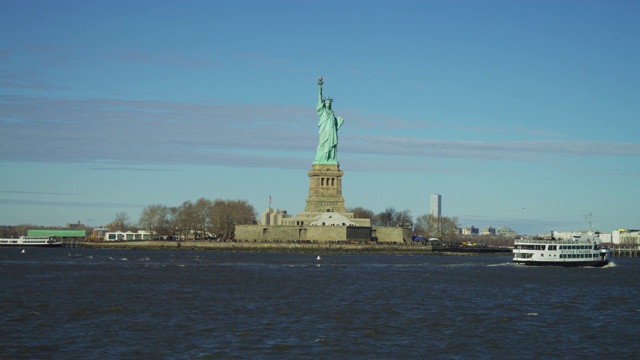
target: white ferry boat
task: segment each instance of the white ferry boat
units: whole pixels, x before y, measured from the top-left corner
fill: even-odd
[[[602,247],[598,235],[592,232],[589,232],[585,234],[579,233],[572,235],[572,238],[567,240],[545,239],[518,239],[514,241],[513,258],[514,263],[518,264],[538,266],[548,265],[570,267],[588,266],[593,267],[601,267],[608,264],[611,256],[611,250],[606,247]]]
[[[58,240],[53,237],[37,237],[21,236],[17,238],[0,238],[0,247],[5,247],[58,247],[62,245],[62,242]]]

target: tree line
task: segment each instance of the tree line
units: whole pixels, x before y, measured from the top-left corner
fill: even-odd
[[[235,225],[255,224],[255,209],[246,200],[224,200],[220,199],[212,200],[201,198],[194,202],[187,200],[180,205],[172,207],[159,204],[152,204],[144,208],[137,224],[139,228],[150,231],[153,237],[187,238],[192,237],[201,239],[206,238],[232,238],[234,233]],[[128,215],[123,212],[119,212],[111,223],[105,226],[113,231],[125,231],[131,228],[128,222]]]
[[[355,218],[370,218],[372,226],[387,226],[394,227],[411,228],[414,235],[421,236],[428,238],[444,238],[453,239],[458,237],[458,230],[459,226],[457,217],[439,217],[427,214],[418,216],[414,223],[410,210],[397,211],[394,207],[388,207],[383,211],[376,214],[372,211],[361,207],[347,209],[353,213]]]
[[[235,225],[257,224],[255,208],[245,200],[229,200],[201,198],[194,202],[188,200],[177,206],[169,206],[158,204],[149,205],[143,209],[140,218],[136,224],[131,224],[127,212],[118,212],[113,220],[104,226],[112,231],[136,231],[140,229],[151,231],[153,238],[163,237],[182,238],[234,238]],[[382,226],[408,228],[412,230],[414,235],[426,238],[436,238],[451,242],[461,239],[457,217],[439,217],[427,214],[418,216],[414,221],[410,210],[399,211],[392,207],[388,207],[380,213],[361,207],[355,207],[346,209],[357,218],[366,218],[371,219],[371,226]],[[0,237],[16,237],[27,234],[27,229],[44,229],[45,227],[25,224],[14,226],[0,226]],[[475,241],[490,244],[502,245],[506,238],[493,236],[474,237]],[[84,228],[90,233],[92,228]]]
[[[427,214],[417,217],[414,232],[418,235],[424,236],[425,238],[454,239],[458,237],[459,233],[458,217],[452,217],[438,216],[430,214]]]
[[[210,237],[219,238],[233,238],[235,226],[240,225],[255,224],[257,214],[253,206],[245,200],[229,200],[201,198],[194,202],[188,200],[177,206],[169,206],[158,204],[149,205],[144,208],[137,223],[132,224],[126,212],[118,212],[112,221],[104,226],[112,231],[135,231],[141,229],[150,231],[154,237],[166,237],[185,238],[189,237],[204,238]],[[371,219],[371,226],[381,226],[411,228],[414,234],[428,238],[434,237],[439,238],[453,239],[458,237],[458,219],[454,217],[438,217],[430,215],[420,215],[414,221],[410,210],[399,211],[392,207],[388,207],[383,211],[378,213],[362,207],[355,207],[346,209],[357,218],[366,218]],[[0,237],[15,237],[26,234],[26,229],[36,229],[45,227],[33,225],[18,225],[16,226],[0,226]],[[89,233],[93,229],[85,228]]]
[[[186,201],[179,206],[171,207],[159,204],[152,204],[144,208],[137,225],[140,229],[149,230],[154,237],[168,237],[185,238],[189,237],[202,238],[212,237],[217,238],[233,238],[235,225],[256,224],[256,213],[254,207],[245,200],[227,200],[217,199],[212,201],[205,198],[201,198],[194,202]],[[410,210],[397,210],[393,207],[388,207],[383,211],[378,213],[362,207],[347,208],[348,212],[353,213],[355,218],[366,218],[371,219],[371,226],[399,227],[412,229],[414,234],[428,238],[434,237],[441,238],[455,238],[458,234],[458,219],[454,217],[438,217],[431,215],[420,215],[414,221]],[[128,215],[124,212],[118,212],[111,223],[105,226],[113,231],[125,231],[134,228],[128,221]]]

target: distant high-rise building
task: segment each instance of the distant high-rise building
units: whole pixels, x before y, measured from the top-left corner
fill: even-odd
[[[440,194],[431,194],[430,201],[430,215],[438,217],[442,216],[441,209],[441,202],[442,198]]]

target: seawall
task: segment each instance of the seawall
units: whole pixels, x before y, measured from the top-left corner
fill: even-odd
[[[438,255],[493,255],[490,253],[452,253],[442,252],[434,253],[431,245],[414,244],[408,245],[364,244],[321,244],[299,243],[264,243],[242,242],[193,242],[155,241],[134,241],[130,242],[116,242],[84,243],[85,247],[105,249],[152,250],[208,251],[229,252],[254,252],[287,253],[332,254],[375,254]]]

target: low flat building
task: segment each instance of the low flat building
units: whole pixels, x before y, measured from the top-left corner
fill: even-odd
[[[150,231],[143,231],[141,230],[137,232],[130,232],[132,231],[124,232],[119,231],[111,232],[104,232],[104,241],[146,241],[151,240],[151,235]]]
[[[27,236],[32,237],[53,237],[59,240],[63,243],[77,242],[81,242],[85,240],[86,236],[86,230],[75,230],[47,229],[35,229],[33,230],[27,230]]]

